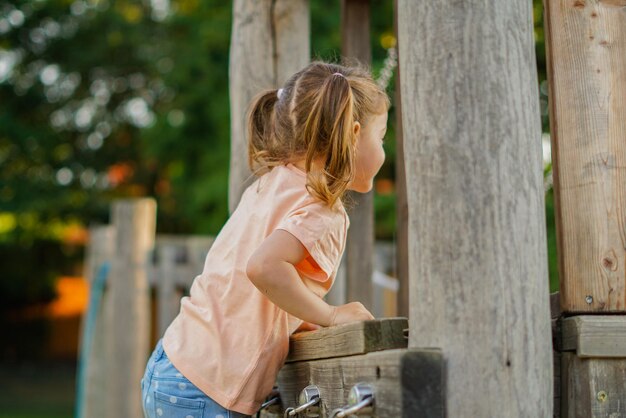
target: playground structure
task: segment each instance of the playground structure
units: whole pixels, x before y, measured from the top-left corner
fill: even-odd
[[[626,0],[545,0],[552,148],[561,295],[549,298],[539,112],[531,2],[452,1],[420,2],[398,0],[396,10],[400,67],[397,89],[399,161],[398,313],[409,318],[382,319],[295,335],[291,339],[290,356],[277,381],[282,407],[274,412],[280,415],[316,399],[322,417],[348,415],[343,407],[364,406],[363,413],[378,417],[448,416],[453,417],[623,417],[626,398],[626,220],[624,213],[626,206],[626,126]],[[110,324],[124,324],[124,335],[100,335],[100,345],[93,340],[91,355],[114,360],[118,373],[107,380],[107,411],[100,416],[140,416],[138,385],[150,347],[147,263],[154,244],[154,203],[146,200],[120,203],[112,211],[116,234],[111,249],[110,287],[101,307]],[[249,99],[261,88],[278,86],[310,60],[307,0],[234,0],[230,71],[232,140],[230,206],[234,209],[248,178],[243,114]],[[346,254],[345,301],[358,300],[372,307],[372,288],[362,282],[372,276],[373,242],[372,195],[363,195],[352,217]],[[369,63],[368,1],[342,0],[342,54]],[[177,312],[172,261],[159,268],[160,279],[169,283],[158,312]],[[89,264],[94,268],[105,260],[94,254]],[[163,249],[164,260],[172,260],[174,251]],[[95,379],[103,375],[92,370],[85,373]],[[201,271],[185,271],[191,279]],[[97,231],[90,239],[100,243]],[[119,302],[107,308],[107,299]]]

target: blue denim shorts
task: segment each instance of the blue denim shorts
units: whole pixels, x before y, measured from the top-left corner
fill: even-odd
[[[251,416],[224,408],[196,387],[175,368],[165,353],[160,339],[157,344],[149,359],[141,382],[142,404],[145,418],[242,418]]]

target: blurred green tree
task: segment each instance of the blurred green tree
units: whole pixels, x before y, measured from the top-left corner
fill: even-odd
[[[158,232],[216,234],[228,217],[227,202],[229,140],[228,66],[232,3],[215,0],[152,0],[148,2],[96,0],[0,1],[0,261],[16,264],[16,252],[23,258],[19,263],[31,267],[6,269],[0,277],[0,306],[52,298],[53,277],[81,258],[80,243],[73,226],[107,222],[111,199],[126,196],[152,196],[158,201]],[[336,62],[340,55],[340,2],[336,0],[310,0],[312,57]],[[371,22],[372,68],[375,76],[379,75],[393,38],[393,1],[371,0]],[[378,238],[393,239],[395,227],[395,192],[392,187],[383,187],[375,199]],[[395,176],[395,108],[391,110],[386,144],[387,160],[378,178],[392,180]],[[540,81],[546,80],[540,0],[534,0],[535,24]],[[544,123],[547,130],[547,89],[543,89]],[[46,249],[51,243],[57,243],[57,250]],[[394,92],[393,78],[387,91]]]

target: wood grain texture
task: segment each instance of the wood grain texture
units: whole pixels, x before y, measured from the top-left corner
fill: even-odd
[[[347,200],[352,206],[348,208],[350,223],[344,256],[346,268],[346,302],[360,301],[369,311],[373,310],[373,291],[372,282],[374,247],[374,222],[373,191],[364,194],[355,192],[349,190]],[[371,61],[370,30],[370,8],[369,1],[355,0],[341,0],[341,9],[342,63],[351,64],[355,60],[365,65],[370,65]]]
[[[290,338],[289,354],[286,362],[292,362],[362,354],[381,350],[407,347],[407,340],[403,334],[403,330],[409,327],[407,318],[385,318],[385,319],[355,322],[327,328],[322,328],[318,330],[293,334]]]
[[[106,353],[105,349],[109,328],[112,324],[104,313],[112,313],[111,300],[105,292],[102,296],[99,312],[93,325],[92,340],[89,345],[91,349],[85,362],[81,366],[83,370],[83,382],[76,382],[83,385],[83,393],[82,410],[77,412],[76,417],[104,417],[107,403],[107,397],[101,395],[106,392],[106,380],[108,368],[105,357]],[[86,248],[84,274],[86,279],[90,284],[90,290],[97,275],[103,264],[112,260],[114,256],[115,231],[112,225],[90,227],[88,244]],[[80,345],[81,349],[86,342],[84,341],[87,326],[86,315],[81,318]]]
[[[625,406],[626,382],[626,359],[586,359],[578,357],[575,353],[565,352],[561,354],[562,360],[562,381],[561,416],[569,418],[604,418],[609,417],[614,418],[626,416]]]
[[[626,140],[626,18],[626,9],[622,1],[574,0],[544,0],[547,48],[553,171],[561,301],[563,312],[626,312]]]
[[[247,164],[247,136],[245,122],[245,116],[249,103],[253,96],[263,89],[270,88],[277,88],[285,82],[287,78],[308,64],[310,60],[310,24],[308,0],[233,0],[233,18],[230,49],[229,74],[229,84],[231,119],[231,152],[229,178],[229,207],[231,214],[236,207],[245,188],[254,181]]]
[[[299,392],[309,384],[317,385],[320,391],[322,416],[326,417],[336,408],[345,406],[352,386],[359,382],[371,383],[375,389],[375,409],[374,418],[444,417],[443,394],[444,364],[441,351],[434,349],[397,349],[370,353],[363,355],[288,364],[283,367],[278,378],[278,384],[284,408],[297,405]]]
[[[107,370],[106,389],[101,395],[107,398],[105,417],[140,417],[142,413],[140,381],[145,370],[147,355],[150,351],[150,297],[146,266],[149,262],[148,258],[154,246],[156,218],[156,201],[147,198],[114,201],[112,209],[112,223],[115,229],[115,252],[107,284],[109,304],[104,307],[111,309],[106,319],[112,321],[106,327],[109,332],[105,341]]]
[[[562,351],[575,351],[578,356],[582,358],[595,357],[609,357],[626,358],[626,316],[614,316],[582,315],[562,319]],[[626,400],[626,391],[624,394]]]
[[[396,158],[396,234],[397,238],[396,243],[396,273],[399,283],[399,288],[397,294],[397,316],[409,316],[409,301],[408,246],[408,210],[406,176],[406,172],[404,164],[404,143],[402,127],[402,121],[401,76],[399,67],[396,67],[395,92],[396,119],[395,124]],[[396,33],[396,39],[400,40],[397,31],[397,26],[398,0],[394,0],[394,29]]]
[[[540,119],[531,2],[455,1],[422,2],[399,0],[398,22],[404,145],[409,207],[410,347],[440,347],[446,356],[446,414],[453,417],[525,416],[547,417],[552,415],[553,381]]]
[[[550,307],[551,317],[552,339],[553,369],[553,391],[554,389],[553,398],[553,418],[560,418],[561,388],[561,355],[560,351],[561,341],[561,335],[559,323],[561,314],[560,307],[560,301],[559,292],[550,293]]]

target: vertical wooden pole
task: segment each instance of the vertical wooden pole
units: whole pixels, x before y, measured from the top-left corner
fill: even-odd
[[[158,269],[160,281],[157,284],[158,328],[159,338],[163,336],[167,328],[179,312],[180,308],[180,300],[182,296],[177,290],[176,285],[176,264],[177,252],[181,247],[175,242],[165,240],[159,247],[159,262]]]
[[[561,306],[564,312],[626,312],[626,150],[626,20],[626,0],[604,1],[593,0],[583,1],[545,0],[551,115],[551,130]]]
[[[115,229],[115,253],[108,282],[108,290],[111,308],[109,334],[106,342],[108,375],[106,380],[107,386],[105,393],[100,394],[107,398],[106,417],[142,417],[140,381],[143,375],[150,348],[150,295],[147,275],[150,250],[153,249],[155,238],[156,204],[153,198],[115,201],[112,210],[112,223]]]
[[[374,244],[374,231],[373,190],[364,194],[349,191],[349,197],[354,203],[354,207],[348,211],[351,220],[345,252],[346,274],[347,285],[346,290],[347,301],[360,301],[368,310],[373,310],[373,295],[372,283]],[[342,0],[341,7],[341,22],[342,54],[345,64],[356,58],[361,64],[371,65],[370,28],[370,9],[369,0]]]
[[[308,0],[233,0],[233,20],[230,50],[229,76],[230,88],[231,130],[231,151],[229,179],[229,207],[231,214],[236,207],[245,188],[254,181],[247,164],[247,142],[245,116],[250,101],[254,95],[264,88],[277,88],[285,82],[287,78],[307,65],[310,60],[310,40],[309,5]]]
[[[402,114],[400,69],[398,65],[396,69],[395,90],[395,102],[396,122],[395,126],[396,148],[396,200],[397,204],[396,217],[396,273],[399,284],[399,288],[397,294],[397,316],[409,317],[409,285],[408,262],[408,208],[407,195],[406,172],[404,164],[404,143],[402,125]],[[394,31],[398,44],[399,40],[397,23],[398,19],[398,0],[394,0]]]
[[[105,417],[106,403],[107,397],[102,395],[106,392],[106,383],[107,369],[105,354],[105,347],[108,333],[107,322],[104,315],[108,295],[104,293],[100,306],[99,312],[95,313],[96,319],[90,336],[87,332],[87,315],[83,316],[81,323],[81,347],[87,343],[91,350],[84,363],[79,366],[83,368],[82,375],[83,381],[77,381],[77,385],[83,385],[82,392],[83,400],[77,404],[82,407],[77,413],[77,417]],[[89,231],[89,240],[86,251],[84,274],[90,285],[90,299],[96,277],[104,263],[110,263],[114,256],[114,244],[115,240],[113,227],[108,225],[91,227]],[[85,337],[92,337],[92,342],[85,341]]]
[[[398,21],[404,143],[409,207],[410,347],[440,347],[446,359],[446,412],[451,417],[523,416],[551,417],[553,384],[540,118],[531,2],[456,1],[418,2],[411,0],[399,0]]]
[[[582,1],[544,0],[550,108],[550,116],[561,308],[564,313],[594,313],[588,319],[626,322],[626,145],[626,8],[626,0],[592,0]],[[608,334],[602,327],[580,334],[581,338],[593,335],[594,345],[622,350],[604,359],[602,352],[590,354],[566,345],[564,337],[561,355],[561,417],[601,417],[622,415],[626,395],[626,359],[623,341],[626,337],[624,326]],[[582,320],[586,316],[568,316],[567,322]],[[601,313],[622,314],[605,317]]]

